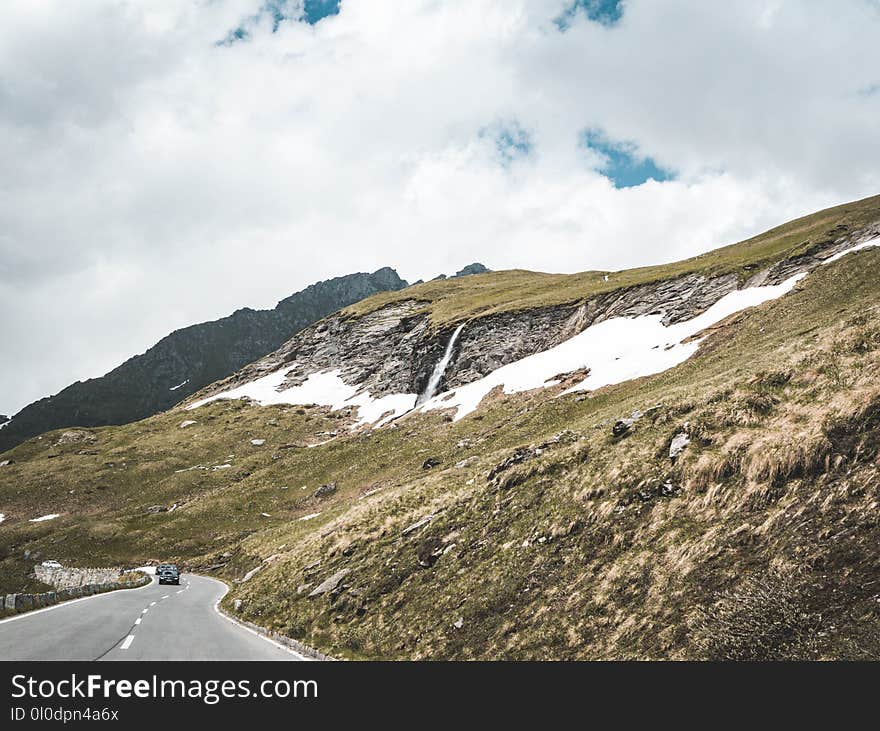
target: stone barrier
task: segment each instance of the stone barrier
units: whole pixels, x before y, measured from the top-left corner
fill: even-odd
[[[54,605],[67,601],[106,592],[124,589],[139,588],[151,582],[152,578],[144,573],[140,580],[133,582],[126,582],[112,581],[104,583],[92,583],[41,593],[18,593],[5,595],[0,602],[0,608],[4,614],[17,614]]]
[[[68,589],[90,584],[96,584],[101,585],[115,581],[124,573],[124,569],[116,567],[112,568],[97,568],[93,567],[81,568],[66,567],[56,568],[48,568],[38,564],[34,569],[34,575],[36,579],[57,589]]]

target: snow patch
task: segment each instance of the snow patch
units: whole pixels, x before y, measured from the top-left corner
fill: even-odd
[[[305,515],[297,519],[300,521],[307,521],[315,518],[321,515],[320,511],[319,513],[314,513]]]
[[[355,426],[371,423],[378,427],[416,408],[420,411],[456,408],[455,421],[475,410],[486,395],[498,386],[510,394],[558,384],[557,375],[588,368],[588,376],[563,393],[592,390],[665,371],[680,364],[697,352],[700,342],[693,336],[737,312],[778,298],[789,292],[808,273],[802,272],[777,285],[754,287],[730,292],[700,315],[687,321],[667,326],[662,323],[663,314],[626,318],[613,318],[594,325],[559,345],[498,368],[480,379],[417,404],[418,394],[391,394],[378,398],[345,383],[338,369],[311,374],[302,384],[279,390],[296,363],[235,388],[192,403],[187,408],[191,410],[220,399],[250,399],[260,404],[321,405],[336,410],[357,406],[358,420]],[[830,257],[821,263],[831,263],[850,253],[880,244],[878,236]],[[449,354],[460,327],[449,341],[444,358]]]
[[[563,393],[592,390],[665,371],[682,363],[697,351],[700,340],[690,340],[698,333],[737,312],[778,298],[789,292],[808,273],[802,272],[777,285],[747,288],[728,293],[700,315],[687,321],[667,326],[662,323],[662,315],[649,315],[633,318],[613,318],[596,324],[557,346],[502,367],[473,382],[447,393],[442,393],[421,405],[420,411],[456,407],[455,421],[475,410],[484,397],[493,389],[499,386],[508,394],[556,385],[555,375],[588,367],[587,377]],[[822,264],[828,264],[856,251],[880,245],[880,235],[827,258]]]
[[[871,247],[880,246],[880,236],[868,240],[836,254],[823,261],[822,264],[827,264],[838,260],[851,253]]]
[[[189,383],[189,379],[186,379],[186,380],[179,384],[175,386],[169,388],[169,391],[175,391],[181,388],[187,384]]]
[[[6,519],[6,515],[4,513],[0,513],[0,523],[1,523]]]
[[[34,523],[47,521],[55,519],[61,516],[59,514],[49,514],[37,518],[31,519],[28,521]]]
[[[380,425],[410,410],[416,402],[417,394],[392,394],[374,399],[367,391],[358,393],[358,387],[346,384],[340,376],[340,369],[311,374],[302,384],[278,391],[289,372],[296,367],[295,364],[225,392],[219,393],[191,404],[187,408],[191,410],[213,401],[221,399],[237,399],[248,398],[262,405],[279,404],[302,405],[314,404],[328,406],[337,411],[349,407],[358,407],[358,425],[376,422]]]
[[[688,321],[668,326],[662,323],[662,315],[647,315],[634,318],[613,318],[594,325],[559,345],[499,368],[483,378],[456,389],[451,394],[440,394],[422,405],[421,410],[456,408],[455,421],[476,410],[485,396],[499,385],[507,395],[557,384],[556,375],[575,371],[586,367],[590,369],[586,378],[565,392],[591,390],[664,371],[683,362],[696,352],[699,346],[699,341],[682,342],[708,327],[743,309],[777,298],[790,291],[805,274],[798,274],[778,285],[737,290],[724,296],[704,313]]]

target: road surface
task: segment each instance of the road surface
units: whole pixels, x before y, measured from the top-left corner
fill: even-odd
[[[154,577],[151,584],[139,589],[120,590],[69,602],[0,620],[0,660],[300,660],[304,658],[222,616],[214,606],[227,589],[221,582],[197,575],[181,575],[181,585],[159,585]]]

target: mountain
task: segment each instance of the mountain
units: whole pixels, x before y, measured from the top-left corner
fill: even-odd
[[[877,520],[880,448],[880,196],[814,213],[743,242],[676,263],[624,271],[555,275],[513,270],[435,281],[372,296],[305,328],[273,351],[163,413],[123,427],[46,433],[2,455],[0,471],[0,591],[18,591],[41,555],[70,563],[137,565],[146,560],[169,560],[228,581],[227,611],[335,655],[352,659],[880,659],[880,524]]]
[[[337,310],[378,292],[400,289],[408,285],[393,269],[386,267],[370,274],[356,273],[317,283],[280,301],[273,310],[241,309],[222,319],[193,325],[173,332],[142,354],[133,357],[104,376],[72,384],[57,394],[30,404],[5,423],[0,431],[0,453],[47,430],[71,426],[87,427],[124,424],[147,417],[169,408],[205,386],[232,373],[259,357],[272,351],[298,331]]]

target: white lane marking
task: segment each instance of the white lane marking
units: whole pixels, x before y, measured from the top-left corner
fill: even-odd
[[[152,603],[151,601],[150,607],[154,606],[158,602],[154,601]]]
[[[134,639],[134,635],[128,635],[123,642],[121,646],[121,650],[127,650],[131,645]]]
[[[176,594],[180,594],[185,590],[180,590],[176,592]]]
[[[149,610],[149,608],[145,608],[142,610],[142,614],[146,614]]]
[[[111,597],[120,591],[131,592],[139,591],[150,587],[152,582],[136,588],[106,592],[63,602],[47,607],[30,611],[0,620],[0,624],[21,620],[46,612],[52,611],[81,602],[103,598]]]
[[[138,625],[141,623],[142,619],[141,617],[138,617],[135,622],[135,623],[133,624]]]
[[[163,600],[169,598],[169,595],[163,595],[161,599]]]

